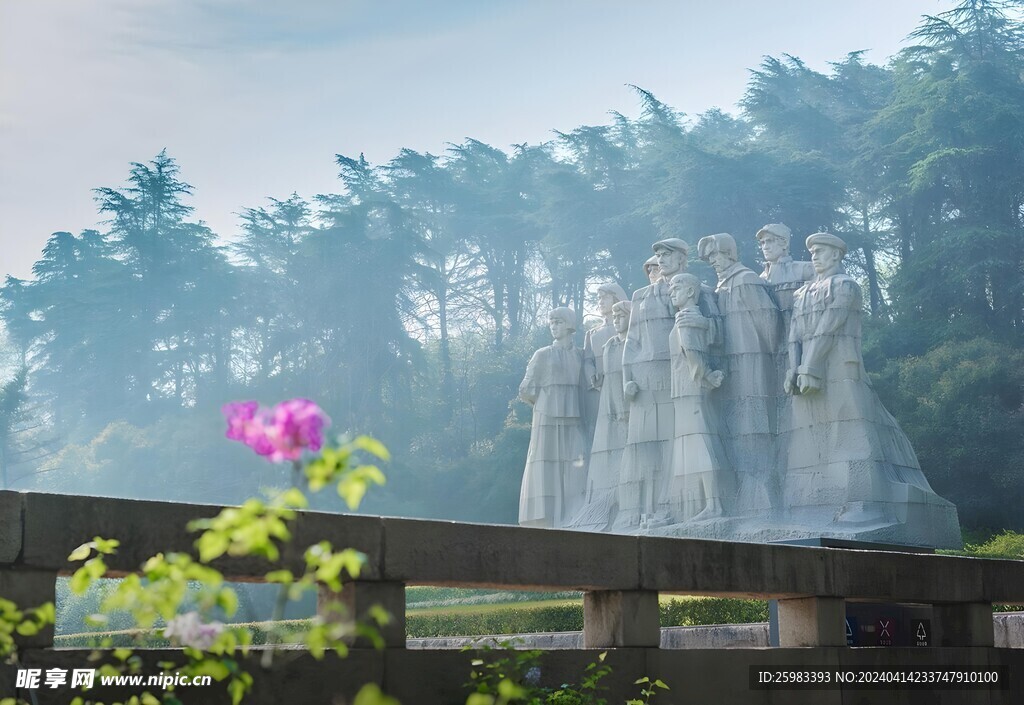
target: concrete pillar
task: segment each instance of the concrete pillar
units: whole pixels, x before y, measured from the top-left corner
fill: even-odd
[[[951,603],[949,604],[934,604],[932,610],[933,628],[936,638],[936,646],[943,646],[994,647],[994,629],[992,603]]]
[[[845,602],[842,598],[826,597],[810,597],[778,600],[778,623],[779,647],[837,646],[843,646],[847,644],[845,632]]]
[[[0,566],[0,597],[15,603],[18,609],[24,612],[48,602],[55,604],[56,572],[6,568]],[[46,626],[36,634],[28,636],[13,634],[16,645],[20,648],[48,648],[53,646],[54,625],[50,624]]]
[[[367,624],[375,625],[383,640],[386,648],[406,648],[405,595],[405,584],[398,582],[374,582],[354,581],[345,583],[341,591],[337,592],[321,586],[318,595],[318,615],[329,621],[348,620],[354,618]],[[390,616],[390,621],[384,625],[377,625],[370,615],[370,608],[376,605],[384,609]],[[361,637],[354,640],[355,646],[364,647],[373,645],[367,640]],[[345,607],[343,611],[332,609],[332,605],[339,602]]]
[[[660,615],[657,591],[594,591],[584,593],[584,629],[583,634],[584,648],[641,647],[658,647],[660,643]]]

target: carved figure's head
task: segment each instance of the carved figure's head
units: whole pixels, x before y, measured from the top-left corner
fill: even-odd
[[[698,299],[700,290],[700,280],[694,275],[687,273],[674,275],[669,284],[669,296],[672,303],[677,309],[681,309],[696,303]]]
[[[657,258],[656,256],[651,256],[644,264],[644,269],[650,283],[653,284],[661,278],[661,273]]]
[[[775,263],[779,258],[790,254],[790,247],[791,229],[782,223],[765,224],[756,234],[764,259],[768,262]]]
[[[698,252],[701,259],[709,263],[717,273],[721,274],[738,260],[737,246],[734,238],[729,233],[720,233],[701,238],[698,244]]]
[[[615,282],[599,285],[598,290],[599,309],[602,315],[607,316],[611,315],[612,307],[615,303],[628,299],[626,293],[622,287]]]
[[[549,329],[553,338],[557,341],[563,340],[569,337],[575,332],[577,323],[575,314],[572,309],[565,307],[558,307],[550,312],[549,317]]]
[[[842,261],[847,251],[847,245],[842,239],[830,233],[824,232],[820,232],[810,235],[806,240],[806,245],[811,255],[811,262],[817,275],[830,275],[838,272]]]
[[[616,332],[620,335],[624,335],[628,329],[631,313],[631,302],[627,300],[623,300],[615,303],[612,307],[612,322]]]
[[[661,273],[662,278],[670,277],[686,270],[688,261],[688,253],[689,247],[686,242],[678,238],[667,238],[653,244],[652,248]]]

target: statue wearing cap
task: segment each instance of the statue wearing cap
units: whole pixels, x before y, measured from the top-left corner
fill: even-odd
[[[776,363],[781,333],[780,312],[764,281],[754,272],[739,261],[736,240],[726,232],[701,238],[698,244],[699,256],[713,267],[719,277],[716,291],[722,333],[720,351],[725,380],[719,391],[719,405],[726,448],[738,482],[735,511],[740,514],[756,514],[781,510],[781,478],[776,465],[775,441],[778,429],[779,383]]]
[[[789,341],[790,362],[784,385],[786,392],[793,395],[790,425],[783,429],[785,475],[784,498],[792,519],[798,524],[816,526],[827,532],[846,531],[863,539],[942,546],[959,544],[959,526],[954,505],[934,494],[904,433],[870,386],[862,358],[861,337],[862,293],[855,279],[841,272],[841,262],[847,250],[846,242],[831,233],[817,232],[806,239],[816,277],[796,290]]]
[[[653,256],[644,262],[644,270],[650,284],[654,284],[661,276],[661,273],[657,258],[656,256]]]
[[[623,376],[625,397],[629,406],[629,422],[626,447],[623,452],[622,477],[619,489],[619,511],[615,527],[625,531],[642,525],[653,526],[670,522],[672,503],[669,493],[669,470],[671,463],[671,444],[674,434],[674,407],[671,395],[671,368],[669,346],[669,335],[675,323],[675,309],[670,301],[667,280],[687,268],[688,244],[677,238],[667,238],[652,245],[661,274],[661,279],[634,292],[630,323],[623,351]],[[714,303],[702,295],[702,309],[707,317],[696,321],[712,335],[717,333]]]
[[[780,308],[786,315],[787,321],[793,305],[793,292],[814,276],[813,265],[809,262],[794,260],[790,253],[791,230],[784,223],[765,224],[756,234],[757,239],[765,261],[764,270],[760,276],[770,287]]]
[[[584,339],[583,354],[584,420],[588,446],[593,442],[593,437],[598,411],[600,392],[604,377],[602,352],[605,344],[616,334],[612,319],[612,308],[615,303],[627,300],[627,296],[623,288],[615,282],[600,285],[597,291],[599,308],[602,319],[602,324],[586,331]]]
[[[571,309],[560,307],[550,311],[549,324],[554,343],[536,351],[529,361],[524,379],[519,388],[519,398],[533,406],[530,443],[521,487],[519,525],[539,527],[560,527],[565,525],[582,505],[585,488],[585,460],[586,450],[582,420],[582,404],[580,385],[582,370],[582,351],[573,344],[573,337],[576,327],[576,316]]]

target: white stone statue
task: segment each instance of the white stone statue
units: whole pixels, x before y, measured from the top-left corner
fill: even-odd
[[[813,265],[809,262],[794,260],[790,254],[791,229],[783,223],[765,224],[756,234],[765,263],[761,278],[769,287],[781,311],[782,323],[782,331],[776,356],[776,368],[778,379],[783,381],[789,363],[788,356],[788,343],[794,292],[807,281],[814,277]],[[786,420],[791,413],[791,396],[783,393],[777,395],[778,407],[778,415],[780,427],[787,424]]]
[[[722,331],[721,362],[725,380],[719,393],[720,417],[730,464],[736,473],[738,486],[735,511],[741,515],[781,510],[781,477],[776,465],[775,438],[778,431],[777,354],[781,333],[780,312],[766,285],[758,275],[738,261],[737,246],[731,235],[723,233],[702,238],[698,244],[700,257],[711,264],[719,277],[716,291]]]
[[[862,294],[857,281],[841,272],[841,262],[848,248],[843,240],[829,233],[815,233],[806,239],[816,277],[795,292],[792,324],[789,338],[790,366],[784,383],[785,391],[794,395],[792,406],[792,427],[788,434],[784,499],[792,520],[835,532],[836,528],[874,536],[878,539],[955,546],[959,541],[955,507],[934,494],[922,471],[908,439],[871,389],[862,359],[861,340]]]
[[[661,278],[661,271],[658,262],[657,256],[651,256],[644,264],[644,270],[650,284],[653,284]]]
[[[581,506],[585,487],[585,446],[580,383],[583,363],[582,351],[573,344],[573,337],[576,327],[576,317],[572,310],[561,306],[550,312],[549,323],[554,343],[536,351],[529,362],[525,377],[519,388],[520,398],[533,406],[531,436],[521,488],[519,525],[539,527],[563,527]]]
[[[624,397],[622,375],[622,353],[630,318],[631,306],[630,301],[618,301],[612,307],[612,322],[616,334],[606,341],[602,350],[602,374],[599,380],[600,395],[596,426],[589,459],[584,506],[568,527],[594,531],[605,531],[609,529],[617,511],[617,489],[619,484],[622,453],[627,438],[628,408]]]
[[[764,269],[760,276],[772,291],[779,307],[785,316],[786,331],[788,334],[788,322],[793,306],[793,293],[805,282],[815,277],[813,266],[810,262],[794,260],[790,253],[791,229],[783,224],[765,224],[756,235],[765,262]]]
[[[622,463],[622,479],[619,489],[619,509],[615,524],[619,530],[642,526],[651,528],[671,522],[672,501],[669,492],[669,467],[671,460],[671,443],[674,436],[674,405],[671,396],[671,370],[668,338],[675,321],[675,311],[668,296],[667,278],[685,271],[687,265],[688,245],[679,238],[669,238],[655,243],[653,247],[661,277],[650,285],[634,292],[631,317],[623,354],[624,393],[629,407],[628,435]],[[713,310],[705,324],[710,326],[709,335],[715,335]],[[713,302],[703,302],[702,308],[713,309]]]
[[[606,283],[598,287],[598,303],[602,318],[601,325],[588,329],[584,337],[583,356],[584,418],[584,424],[588,448],[593,443],[594,431],[598,418],[598,410],[603,374],[603,347],[616,333],[612,320],[612,308],[615,303],[627,300],[627,296],[622,287],[615,283]]]
[[[724,233],[701,238],[697,251],[716,271],[718,282],[714,291],[686,272],[688,245],[676,237],[658,241],[645,269],[651,283],[635,292],[630,303],[619,286],[607,285],[599,288],[600,322],[586,332],[583,351],[572,345],[577,320],[572,310],[557,307],[549,316],[554,343],[537,351],[530,360],[519,396],[533,406],[531,437],[521,489],[519,521],[521,525],[760,542],[805,538],[832,538],[888,544],[949,547],[961,546],[956,507],[934,494],[905,435],[871,389],[861,355],[861,289],[841,268],[847,245],[835,235],[820,232],[806,239],[815,276],[806,282],[807,266],[788,257],[789,228],[771,223],[756,233],[767,264],[761,277],[739,262],[735,240]],[[786,312],[792,310],[789,334],[784,339]]]
[[[671,278],[669,285],[670,299],[677,311],[675,324],[670,335],[671,373],[671,394],[674,405],[674,437],[672,446],[670,492],[673,502],[673,517],[674,521],[701,520],[721,516],[735,494],[735,484],[719,434],[717,418],[708,396],[709,391],[721,386],[725,375],[722,371],[712,369],[708,352],[708,326],[696,322],[702,315],[698,306],[701,284],[699,279],[691,274],[677,274]]]

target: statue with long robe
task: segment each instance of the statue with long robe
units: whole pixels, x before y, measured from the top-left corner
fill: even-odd
[[[786,392],[792,394],[792,430],[788,437],[785,483],[785,501],[792,518],[804,524],[863,528],[908,524],[930,542],[955,545],[958,540],[955,506],[933,493],[907,437],[874,393],[864,368],[861,343],[862,293],[856,281],[841,271],[841,261],[847,250],[844,240],[824,231],[806,238],[817,277],[796,291],[789,342],[790,364],[784,384]]]
[[[739,515],[781,511],[781,473],[777,470],[775,443],[778,428],[777,375],[776,364],[781,328],[779,309],[760,276],[739,262],[735,240],[728,234],[722,233],[701,238],[698,245],[701,258],[710,263],[718,275],[716,291],[721,327],[721,365],[726,377],[718,394],[723,433],[730,463],[736,473],[738,486],[735,510]]]
[[[619,488],[619,507],[615,525],[618,531],[641,527],[653,528],[671,522],[672,506],[669,484],[672,442],[675,426],[673,401],[671,397],[671,368],[668,341],[675,319],[675,309],[670,302],[666,278],[686,270],[688,245],[679,238],[668,238],[652,245],[661,275],[659,280],[634,292],[631,318],[623,352],[623,376],[625,397],[629,406],[629,423],[622,463],[622,478]],[[716,335],[714,303],[701,296],[701,308],[708,310],[709,335]]]
[[[604,374],[603,365],[603,347],[616,333],[612,320],[612,308],[616,302],[627,301],[627,296],[622,287],[615,283],[606,283],[598,287],[598,302],[603,324],[587,330],[584,338],[583,353],[584,424],[586,435],[587,447],[591,446],[594,440],[595,427],[598,422],[600,398]]]
[[[583,363],[582,351],[574,345],[572,336],[576,327],[575,315],[570,309],[562,307],[551,311],[549,322],[554,344],[539,349],[532,356],[519,389],[520,398],[533,406],[531,436],[521,488],[519,518],[519,525],[541,527],[562,527],[569,521],[582,504],[585,487],[585,446],[580,383]]]
[[[694,324],[702,315],[697,304],[701,286],[699,279],[691,274],[677,274],[670,281],[670,299],[677,309],[676,322],[670,334],[671,376],[671,394],[674,405],[675,427],[672,449],[672,467],[670,485],[674,521],[701,520],[723,515],[735,492],[733,478],[719,433],[716,415],[708,393],[721,386],[725,374],[720,370],[712,369],[708,352],[707,327]]]
[[[609,530],[617,512],[622,453],[626,442],[628,423],[628,407],[624,396],[622,374],[622,354],[631,311],[631,301],[617,301],[612,308],[612,321],[616,334],[604,343],[602,354],[601,374],[598,380],[600,395],[596,425],[588,465],[584,506],[568,527],[596,531]]]

